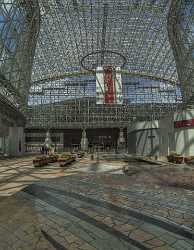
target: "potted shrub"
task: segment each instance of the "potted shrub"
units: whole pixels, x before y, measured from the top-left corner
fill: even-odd
[[[33,161],[33,162],[34,167],[40,167],[44,166],[48,164],[48,161],[46,156],[37,156]]]
[[[58,159],[59,165],[62,167],[66,166],[68,164],[73,163],[71,162],[75,161],[76,157],[74,155],[67,153],[63,153]]]
[[[172,163],[179,164],[183,163],[184,159],[184,157],[179,154],[175,153],[177,152],[172,151],[167,157],[168,161]]]
[[[49,163],[53,163],[57,162],[59,156],[56,154],[52,154],[48,156],[48,161]]]

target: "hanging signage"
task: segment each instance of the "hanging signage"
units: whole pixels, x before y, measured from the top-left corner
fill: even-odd
[[[122,81],[121,76],[120,69],[118,66],[116,69],[109,66],[109,67],[102,68],[104,67],[98,67],[96,71],[96,103],[99,104],[123,104],[122,85]]]
[[[188,119],[190,120],[186,120],[176,121],[174,123],[174,127],[177,128],[192,127],[194,127],[194,119]]]
[[[96,71],[96,104],[104,104],[104,91],[105,93],[104,86],[104,80],[103,67],[98,67]]]
[[[115,102],[115,85],[113,71],[112,67],[108,67],[104,69],[104,87],[105,91],[104,96],[104,103],[107,104],[114,104]]]
[[[120,71],[121,71],[120,67],[117,67],[116,70],[115,85],[115,92],[116,100],[116,104],[121,104],[119,105],[123,104],[123,100],[122,85],[122,79]]]

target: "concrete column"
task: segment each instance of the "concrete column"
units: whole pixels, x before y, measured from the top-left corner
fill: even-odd
[[[125,151],[126,142],[125,141],[124,135],[123,128],[120,128],[119,135],[117,143],[117,146],[119,151]]]
[[[128,139],[128,152],[131,154],[142,156],[158,156],[159,152],[159,136],[158,121],[145,121],[141,122],[133,122],[129,128]]]
[[[174,114],[173,114],[169,116],[161,119],[159,121],[159,153],[160,157],[165,157],[172,151],[176,151],[175,146],[174,128]]]
[[[51,148],[52,144],[51,136],[49,131],[47,131],[45,140],[44,144],[47,148]]]
[[[62,152],[64,147],[64,135],[65,134],[61,133],[59,134],[60,138],[59,144],[57,148],[57,151]]]
[[[9,135],[8,140],[9,146],[8,155],[13,156],[19,156],[23,155],[25,151],[25,148],[24,143],[25,143],[24,128],[22,127],[9,127]]]
[[[193,100],[194,96],[194,55],[193,57],[194,43],[193,29],[194,23],[193,15],[194,1],[192,0],[171,0],[171,6],[169,14],[168,23],[169,42],[170,41],[176,63],[177,73],[178,73],[181,90],[184,99],[189,101],[189,99]]]
[[[5,155],[9,154],[8,153],[8,142],[9,130],[8,125],[4,122],[2,120],[0,116],[0,154]]]
[[[7,125],[3,122],[1,118],[0,119],[0,137],[3,137],[8,136],[9,132]]]
[[[82,131],[81,146],[81,150],[86,151],[88,150],[88,140],[85,129]]]

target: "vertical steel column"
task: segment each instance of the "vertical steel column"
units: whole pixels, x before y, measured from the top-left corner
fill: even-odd
[[[174,57],[175,57],[179,80],[181,84],[183,97],[186,102],[194,100],[194,21],[193,17],[194,13],[194,4],[193,0],[173,0],[169,14],[168,23],[168,30],[170,42],[173,49]]]

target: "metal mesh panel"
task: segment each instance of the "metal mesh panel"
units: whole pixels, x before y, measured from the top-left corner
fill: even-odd
[[[28,126],[55,127],[70,126],[80,126],[84,124],[107,123],[128,123],[132,118],[143,119],[155,119],[184,107],[192,98],[193,71],[192,46],[192,27],[193,23],[192,12],[193,5],[192,1],[171,1],[161,0],[135,0],[131,1],[123,0],[74,0],[70,1],[62,0],[39,0],[39,8],[36,1],[5,0],[1,5],[1,63],[0,72],[2,76],[2,83],[1,91],[5,94],[4,87],[7,83],[6,91],[14,94],[13,100],[20,100],[24,103],[28,94],[29,116],[29,122]],[[100,106],[95,106],[95,69],[99,66],[106,66],[108,65],[121,67],[124,101],[124,105]],[[39,10],[41,17],[39,37],[34,57],[34,48],[39,28]],[[7,15],[10,19],[9,25],[4,20]],[[30,77],[33,58],[34,58],[31,81]]]
[[[39,12],[38,3],[34,1],[5,0],[0,2],[0,98],[6,101],[11,105],[18,109],[18,108],[23,111],[27,103],[27,97],[30,86],[31,73],[35,47],[36,38],[38,34],[39,26]]]
[[[173,1],[170,11],[169,16],[168,28],[170,41],[172,45],[176,61],[178,76],[179,74],[179,79],[181,83],[183,99],[187,105],[193,105],[194,83],[194,2],[191,0],[185,1]]]
[[[39,0],[41,12],[41,23],[40,34],[36,51],[32,77],[33,85],[29,94],[30,115],[29,126],[40,126],[53,127],[94,125],[98,123],[103,126],[107,124],[126,123],[135,117],[140,119],[144,118],[149,119],[158,118],[167,113],[174,111],[181,106],[183,100],[172,49],[169,42],[168,31],[168,14],[171,1],[160,0],[156,1],[150,0],[135,1],[115,0],[98,1],[78,0],[67,1],[63,0]],[[96,67],[105,65],[118,66],[122,67],[124,104],[120,106],[95,106],[95,76],[94,71]]]

